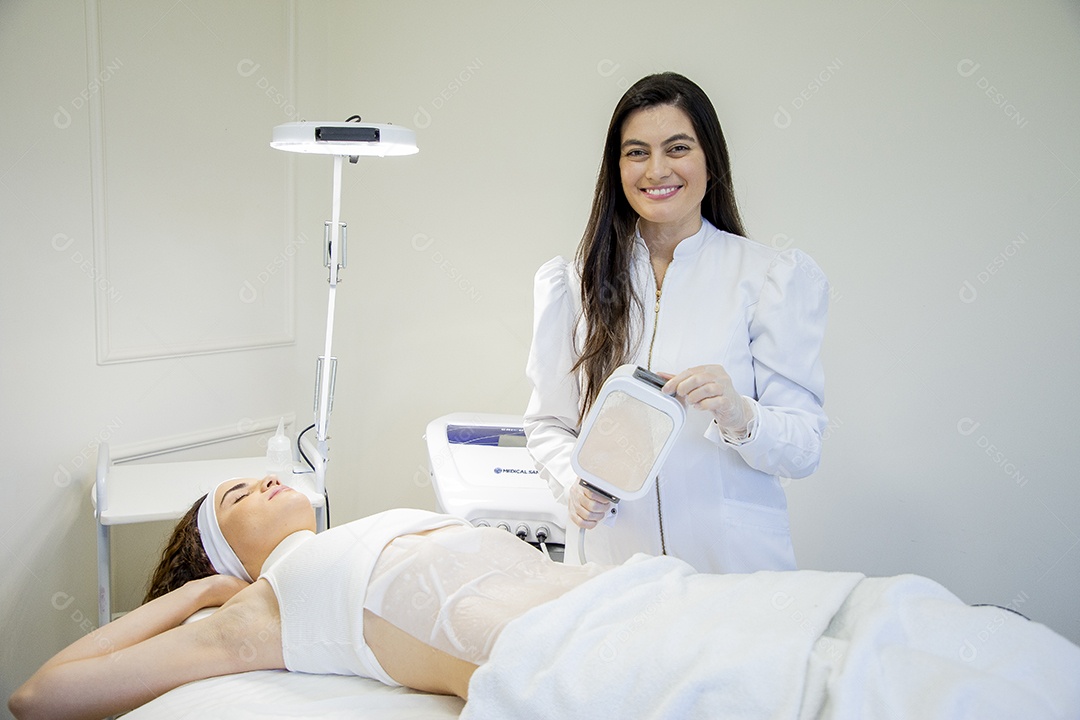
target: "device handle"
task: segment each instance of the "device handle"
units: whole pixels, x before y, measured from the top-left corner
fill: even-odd
[[[662,389],[666,383],[665,379],[649,370],[639,366],[633,371],[633,378],[654,386],[658,389]]]

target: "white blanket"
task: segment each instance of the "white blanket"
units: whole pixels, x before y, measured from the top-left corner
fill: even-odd
[[[638,557],[508,624],[494,647],[490,661],[474,674],[462,720],[548,717],[829,719],[940,718],[1080,718],[1080,649],[1041,625],[999,608],[970,608],[935,582],[922,577],[868,578],[854,573],[764,572],[747,575],[702,575],[677,559]]]

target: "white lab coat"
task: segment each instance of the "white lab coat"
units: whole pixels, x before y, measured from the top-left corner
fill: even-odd
[[[795,569],[785,494],[779,478],[802,478],[814,472],[820,459],[821,437],[827,421],[823,408],[824,378],[820,357],[828,305],[828,280],[811,258],[797,250],[780,251],[719,230],[703,219],[702,230],[677,245],[663,285],[650,370],[674,373],[702,364],[721,364],[730,375],[737,390],[751,400],[756,416],[750,439],[739,445],[724,440],[710,413],[689,409],[683,430],[658,476],[665,550],[705,573]],[[573,263],[558,257],[542,265],[535,277],[534,334],[526,371],[534,387],[524,420],[528,448],[557,499],[566,502],[570,485],[578,480],[569,462],[578,429],[579,381],[570,371],[583,338],[579,274]],[[656,488],[648,496],[619,504],[619,516],[613,526],[600,525],[586,533],[587,560],[618,564],[637,552],[662,553]],[[632,266],[634,287],[645,307],[643,323],[636,323],[636,348],[629,361],[645,367],[654,325],[655,281],[645,242],[637,236]],[[576,557],[577,526],[568,527],[567,557]]]

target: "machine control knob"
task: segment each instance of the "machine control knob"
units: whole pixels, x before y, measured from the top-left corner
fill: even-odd
[[[517,526],[515,532],[516,536],[522,540],[527,541],[529,534],[529,528],[526,524],[522,523]]]
[[[500,522],[497,527],[504,530],[508,532],[510,532],[510,528],[509,524],[505,522]]]

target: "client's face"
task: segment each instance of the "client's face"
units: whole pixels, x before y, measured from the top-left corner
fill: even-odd
[[[264,558],[284,538],[297,530],[315,530],[314,512],[306,495],[280,483],[276,478],[268,477],[261,480],[243,479],[222,485],[215,493],[217,517],[222,533],[241,561],[246,564],[254,558]]]

